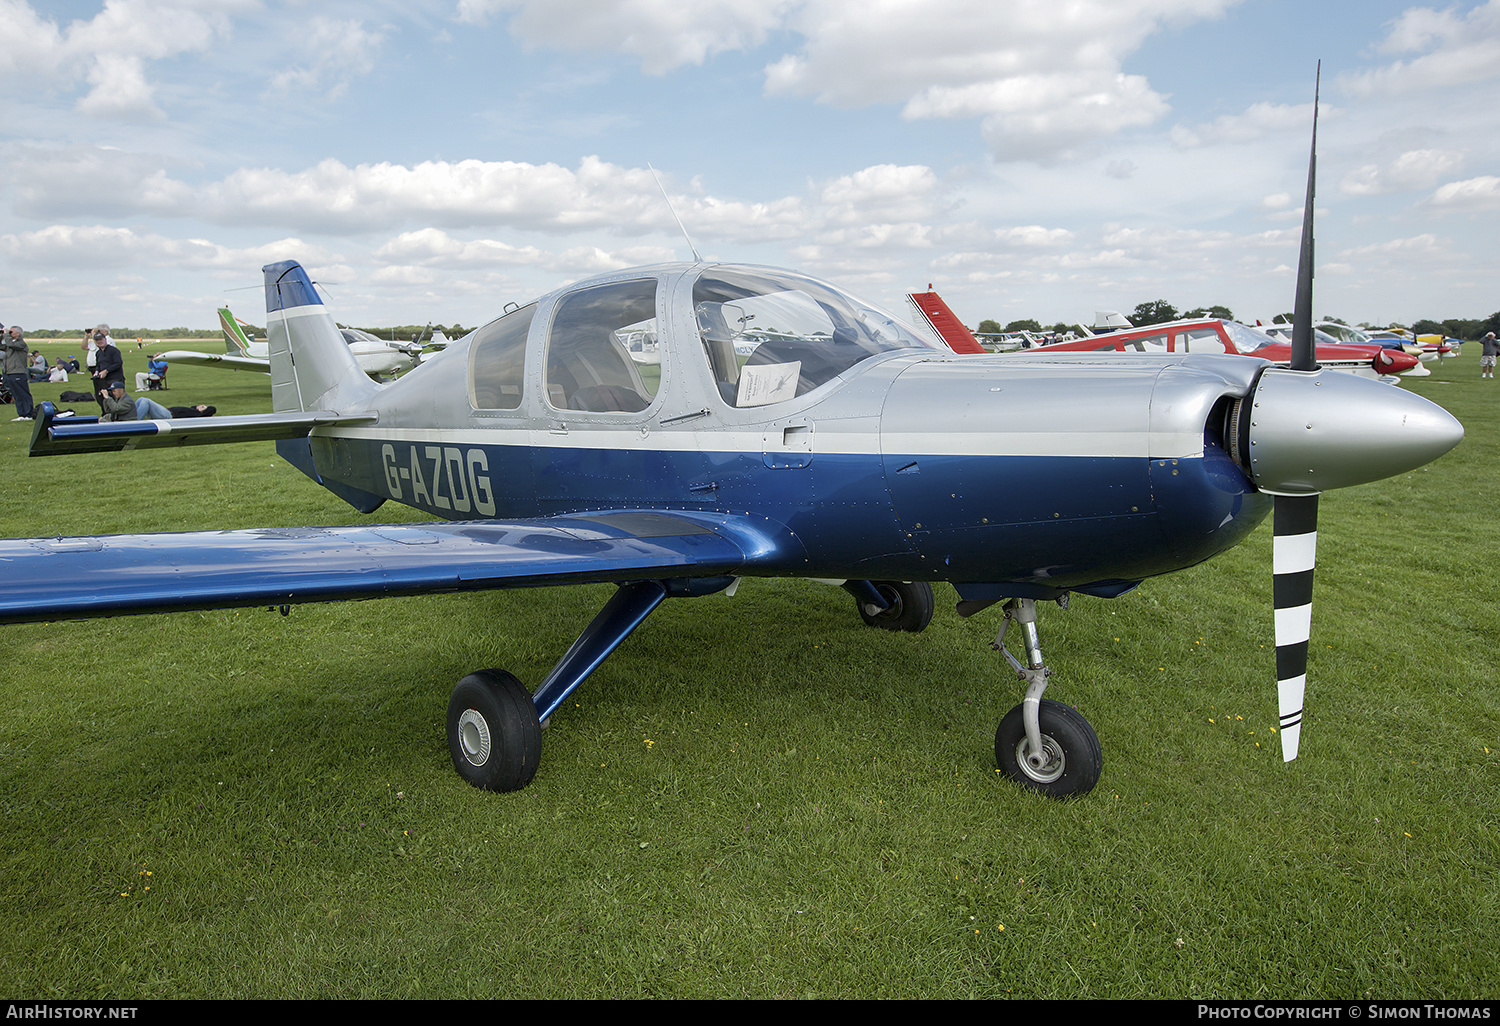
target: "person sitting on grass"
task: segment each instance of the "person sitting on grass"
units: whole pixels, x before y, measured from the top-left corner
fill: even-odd
[[[116,380],[109,384],[105,392],[101,394],[102,414],[99,418],[100,422],[109,422],[143,420],[159,420],[172,419],[172,413],[164,407],[147,398],[132,399],[125,391],[124,381]]]

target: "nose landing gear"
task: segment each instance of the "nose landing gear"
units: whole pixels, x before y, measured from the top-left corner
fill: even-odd
[[[1097,784],[1102,768],[1102,750],[1095,731],[1076,709],[1054,700],[1041,698],[1051,673],[1041,657],[1034,599],[1009,599],[1004,606],[1004,620],[993,645],[1016,671],[1019,678],[1027,684],[1024,700],[1008,712],[996,730],[995,755],[1001,770],[1016,783],[1056,798],[1068,798],[1086,794]],[[1020,626],[1026,661],[1022,662],[1004,647],[1004,638],[1013,621]]]

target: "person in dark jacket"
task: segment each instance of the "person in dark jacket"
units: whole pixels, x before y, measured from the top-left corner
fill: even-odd
[[[93,374],[95,395],[104,410],[103,394],[110,383],[118,379],[123,379],[123,360],[118,348],[114,346],[109,334],[109,327],[105,324],[101,324],[96,327],[93,336],[96,352]]]
[[[5,386],[13,397],[18,415],[15,420],[30,420],[34,412],[34,404],[29,387],[29,348],[18,326],[10,325],[3,333],[3,364],[0,368]]]

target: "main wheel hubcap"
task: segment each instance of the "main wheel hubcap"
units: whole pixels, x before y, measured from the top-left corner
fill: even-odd
[[[478,767],[485,765],[491,752],[491,737],[487,722],[476,710],[467,709],[460,715],[458,723],[458,735],[464,758],[472,765]]]

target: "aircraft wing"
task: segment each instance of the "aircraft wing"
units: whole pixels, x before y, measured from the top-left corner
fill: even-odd
[[[0,540],[0,623],[22,623],[174,611],[259,606],[600,581],[661,580],[729,577],[747,565],[747,552],[770,554],[747,517],[626,511],[567,515],[509,521],[444,522]]]
[[[374,423],[374,415],[345,416],[326,411],[306,411],[222,417],[110,422],[100,422],[97,417],[57,418],[51,403],[44,402],[35,421],[28,455],[38,456],[116,451],[130,449],[298,438],[306,437],[314,427],[335,424],[346,425]]]
[[[206,365],[235,370],[249,370],[264,373],[270,373],[270,360],[237,355],[205,353],[194,351],[169,351],[161,354],[161,358],[171,363]]]

